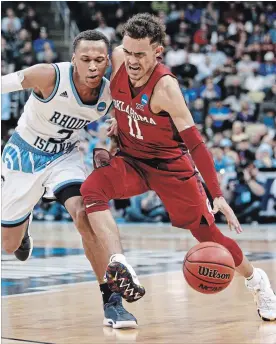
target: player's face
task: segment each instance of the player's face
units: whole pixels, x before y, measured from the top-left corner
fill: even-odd
[[[78,74],[81,83],[84,84],[90,88],[95,88],[99,86],[104,75],[109,62],[108,56],[108,52],[107,47],[104,41],[91,41],[84,40],[80,41],[72,58],[72,62],[74,65],[74,67]]]
[[[156,58],[163,52],[163,47],[155,43],[151,44],[149,38],[139,39],[134,39],[128,36],[124,36],[123,41],[123,45],[126,69],[130,79],[136,81],[140,80],[144,77],[149,76],[156,63]]]

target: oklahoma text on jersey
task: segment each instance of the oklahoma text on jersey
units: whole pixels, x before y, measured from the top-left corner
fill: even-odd
[[[135,110],[129,105],[125,105],[125,102],[118,100],[113,99],[114,105],[114,107],[120,111],[125,112],[129,115],[135,120],[145,122],[154,125],[156,125],[156,122],[151,117],[149,118],[146,116],[144,116],[137,114]]]

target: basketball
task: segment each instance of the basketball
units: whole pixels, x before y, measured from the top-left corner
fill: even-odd
[[[235,266],[233,258],[229,251],[223,246],[217,243],[211,242],[202,242],[191,248],[186,255],[183,265],[183,274],[188,284],[195,290],[201,293],[208,294],[215,294],[225,289],[231,282],[234,276]]]

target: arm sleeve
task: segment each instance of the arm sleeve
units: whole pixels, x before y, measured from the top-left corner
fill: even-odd
[[[222,192],[220,188],[215,168],[213,159],[204,142],[199,132],[195,126],[193,126],[180,132],[180,135],[189,150],[190,153],[194,162],[201,174],[212,197],[214,200],[214,198],[223,196]]]

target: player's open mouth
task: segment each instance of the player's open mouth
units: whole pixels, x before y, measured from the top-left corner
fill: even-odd
[[[92,80],[97,78],[99,76],[97,75],[95,76],[89,76],[86,78],[91,79],[92,79]]]
[[[139,67],[133,67],[129,66],[129,69],[135,71],[137,71],[141,68]]]

